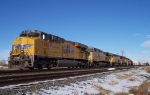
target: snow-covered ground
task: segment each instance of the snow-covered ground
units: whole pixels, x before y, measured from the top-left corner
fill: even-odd
[[[150,74],[140,68],[134,68],[134,69],[119,71],[110,72],[97,74],[86,75],[82,76],[74,77],[59,79],[46,81],[40,82],[36,82],[28,84],[21,84],[17,86],[13,85],[4,87],[1,87],[0,93],[13,94],[20,95],[20,93],[27,93],[24,95],[89,95],[93,94],[93,95],[101,93],[107,93],[107,95],[113,95],[116,93],[120,92],[124,92],[128,93],[129,89],[135,86],[139,86],[143,81],[147,80],[148,77],[150,77]],[[150,83],[150,80],[149,81]]]

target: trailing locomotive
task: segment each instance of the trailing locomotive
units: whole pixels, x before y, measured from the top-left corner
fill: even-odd
[[[25,30],[24,32],[23,30],[19,37],[15,39],[12,43],[12,48],[8,61],[9,68],[24,69],[30,69],[39,68],[37,69],[47,68],[49,69],[53,67],[66,67],[71,68],[69,67],[75,68],[79,68],[77,67],[84,68],[91,67],[110,66],[117,66],[128,65],[130,62],[130,65],[132,65],[132,61],[129,59],[125,57],[113,54],[107,52],[103,52],[102,50],[96,48],[90,47],[86,45],[76,42],[68,41],[60,37],[54,35],[48,34],[44,32],[36,30]]]

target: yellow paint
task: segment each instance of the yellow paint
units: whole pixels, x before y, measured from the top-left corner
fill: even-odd
[[[111,64],[114,60],[114,56],[110,56],[109,62],[111,62]]]
[[[15,39],[12,43],[12,55],[17,55],[21,54],[21,50],[24,50],[24,54],[31,56],[31,55],[44,56],[58,58],[63,58],[80,59],[86,59],[86,56],[84,52],[80,50],[82,49],[80,48],[78,48],[72,43],[67,42],[61,43],[50,41],[46,40],[48,41],[42,39],[38,37],[19,37]],[[32,44],[32,46],[24,49],[16,49],[15,46],[20,45],[24,45],[26,44]],[[66,49],[69,44],[69,49],[67,52],[67,49]]]
[[[100,52],[92,51],[94,52],[90,52],[90,55],[88,59],[92,61],[98,61],[96,62],[101,61],[105,61],[106,59],[106,55],[104,53]]]

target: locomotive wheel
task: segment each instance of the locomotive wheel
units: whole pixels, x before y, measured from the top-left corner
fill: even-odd
[[[116,66],[119,67],[121,65],[119,64]]]
[[[87,68],[87,66],[85,65],[83,65],[83,68]]]
[[[122,64],[120,62],[120,67],[122,67]]]
[[[46,65],[47,70],[48,69],[51,69],[52,68],[51,63],[50,65]]]
[[[79,67],[80,68],[82,68],[81,64]]]
[[[46,65],[46,68],[49,69],[50,69],[49,65]]]
[[[24,69],[24,65],[23,62],[20,62],[20,70],[23,70]]]
[[[46,67],[47,69],[51,69],[51,67]]]
[[[81,68],[84,68],[83,64],[82,66],[81,64]]]
[[[38,67],[38,69],[44,69],[42,67]]]
[[[119,67],[121,67],[121,63],[119,63]]]
[[[114,63],[112,63],[112,67],[115,67]]]
[[[38,69],[43,69],[42,65],[38,65]]]
[[[109,66],[108,62],[105,67],[109,67]]]
[[[34,70],[34,67],[29,67],[30,70]]]

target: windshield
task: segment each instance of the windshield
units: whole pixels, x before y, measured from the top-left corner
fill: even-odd
[[[29,31],[23,31],[20,35],[20,37],[39,37],[40,35],[40,34],[35,32]]]

